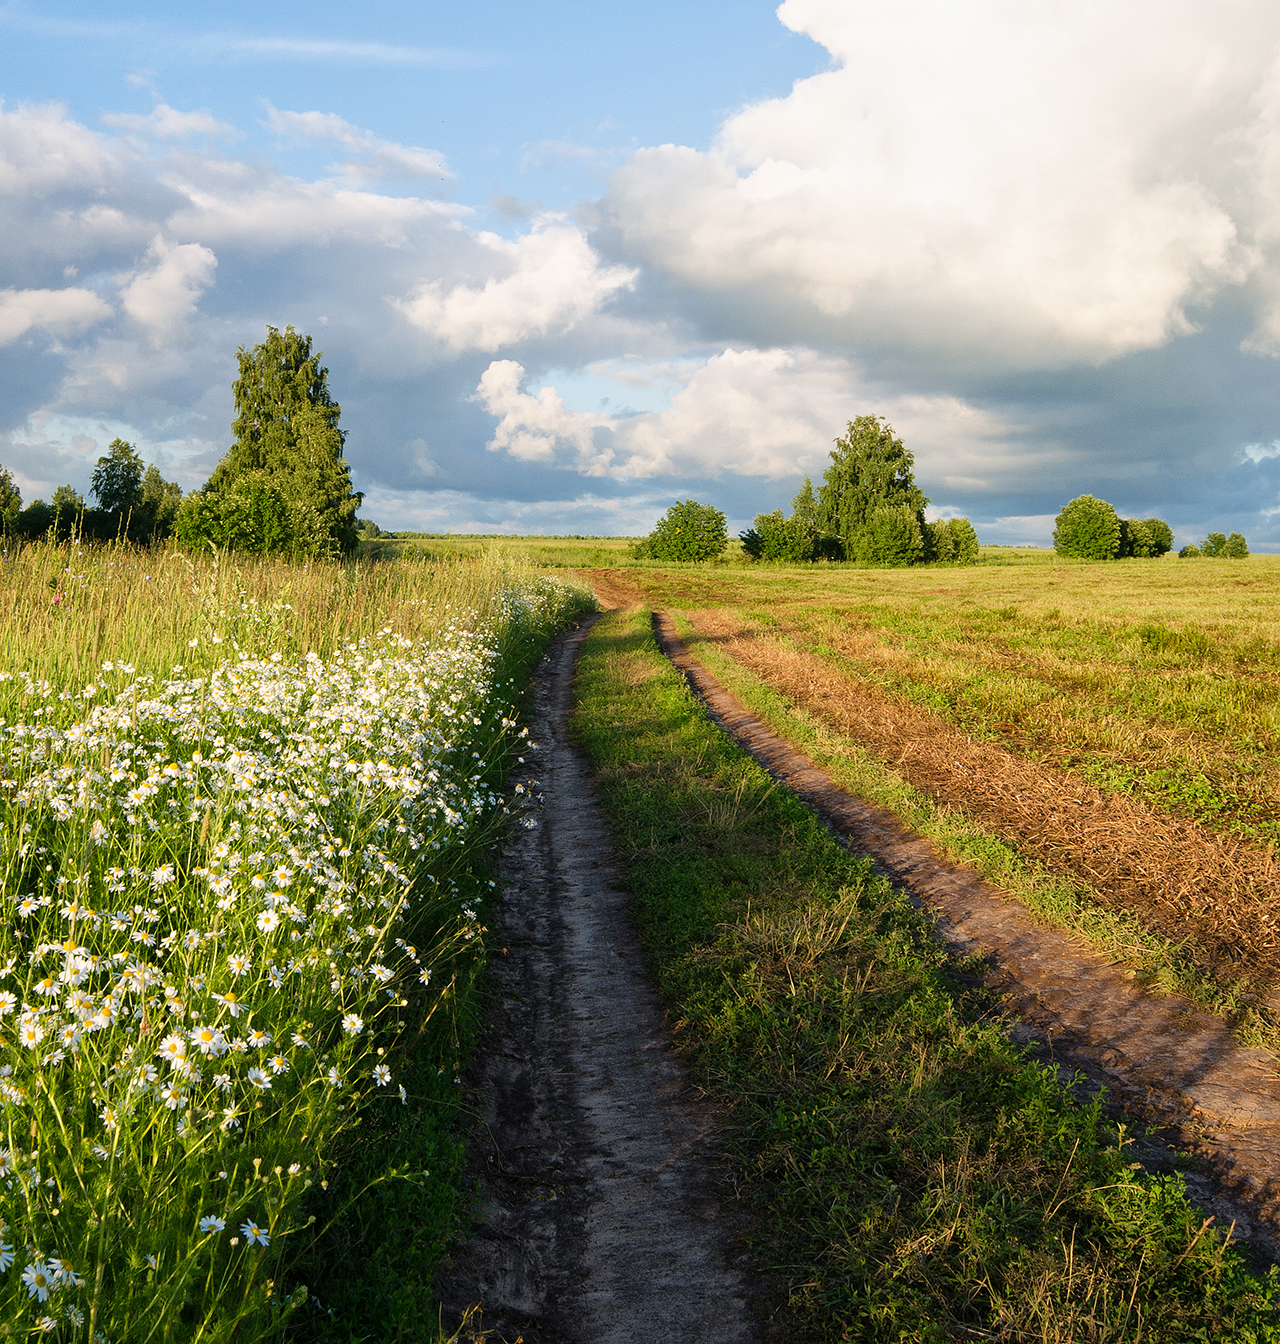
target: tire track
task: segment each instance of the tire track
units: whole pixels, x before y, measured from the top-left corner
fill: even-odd
[[[935,915],[940,935],[956,952],[983,954],[991,969],[991,982],[1023,1020],[1014,1034],[1041,1047],[1045,1059],[1082,1073],[1094,1088],[1105,1087],[1126,1109],[1159,1126],[1164,1136],[1199,1159],[1200,1171],[1183,1171],[1189,1192],[1199,1205],[1236,1227],[1236,1234],[1271,1259],[1280,1259],[1280,1078],[1271,1054],[1239,1045],[1227,1024],[1178,995],[1156,996],[1137,987],[1131,973],[1066,932],[1038,923],[1021,904],[971,871],[943,861],[929,842],[909,832],[894,816],[846,793],[829,776],[747,710],[685,649],[669,616],[655,612],[657,642],[726,732],[855,848],[873,857],[880,869]]]
[[[644,952],[628,916],[629,894],[612,854],[610,834],[585,762],[569,739],[573,670],[589,621],[554,645],[537,681],[532,738],[540,744],[538,768],[544,803],[535,828],[513,827],[500,864],[503,896],[490,927],[490,1013],[468,1081],[468,1098],[480,1116],[470,1146],[470,1174],[479,1182],[475,1234],[446,1262],[437,1284],[447,1326],[466,1340],[522,1338],[526,1344],[662,1344],[695,1340],[716,1344],[745,1344],[768,1336],[755,1322],[752,1277],[738,1239],[744,1227],[730,1204],[717,1148],[714,1118],[698,1101],[672,1048],[658,995],[646,974]]]

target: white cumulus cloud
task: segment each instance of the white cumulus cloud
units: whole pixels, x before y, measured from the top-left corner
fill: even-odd
[[[758,103],[729,118],[709,152],[673,145],[644,149],[613,176],[602,216],[622,255],[662,271],[712,313],[732,309],[745,331],[789,330],[812,343],[904,349],[1004,367],[1104,360],[1191,331],[1195,305],[1245,278],[1259,260],[1253,237],[1263,217],[1280,218],[1256,174],[1259,135],[1280,162],[1280,133],[1257,132],[1280,43],[1280,10],[1266,0],[1242,0],[1227,11],[1186,0],[1084,0],[1069,6],[990,0],[785,0],[778,17],[828,48],[837,67],[797,82],[788,96]]]
[[[97,293],[83,288],[0,290],[0,346],[11,344],[29,331],[39,329],[58,335],[78,334],[111,315],[111,309]]]
[[[665,410],[622,416],[569,410],[553,386],[534,393],[522,390],[525,371],[515,360],[494,361],[482,376],[474,398],[500,420],[488,447],[523,460],[567,466],[587,475],[631,480],[673,475],[693,478],[752,477],[779,480],[805,473],[820,478],[834,442],[855,414],[870,411],[885,414],[916,453],[922,482],[941,493],[985,488],[990,482],[974,477],[980,470],[990,475],[1019,450],[1017,426],[953,396],[898,395],[869,383],[850,361],[808,350],[739,350],[731,348],[683,371],[683,385]]]
[[[148,253],[146,268],[133,276],[121,287],[120,294],[125,311],[137,321],[150,328],[156,341],[171,334],[194,314],[201,295],[212,284],[217,265],[217,257],[211,249],[196,243],[173,244],[157,234]]]
[[[564,333],[596,312],[614,294],[634,285],[636,271],[624,266],[604,266],[580,229],[553,214],[537,218],[531,231],[512,241],[482,231],[475,239],[489,255],[486,259],[499,274],[490,275],[482,285],[463,283],[448,286],[440,280],[424,281],[409,298],[396,301],[396,307],[415,325],[457,350],[470,349],[489,351],[532,337]]]

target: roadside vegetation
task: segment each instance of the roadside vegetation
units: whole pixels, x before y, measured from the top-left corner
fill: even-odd
[[[36,543],[6,554],[0,574],[0,791],[0,1333],[96,1341],[260,1339],[279,1331],[322,1340],[416,1337],[431,1306],[430,1274],[460,1206],[456,1076],[474,1010],[471,990],[482,959],[489,853],[508,810],[500,789],[510,752],[520,747],[520,691],[552,631],[591,602],[583,591],[504,563],[346,565],[190,556],[178,551]]]
[[[756,1217],[755,1244],[786,1307],[780,1330],[797,1338],[833,1341],[1231,1339],[1272,1340],[1280,1334],[1277,1277],[1255,1278],[1216,1228],[1190,1208],[1178,1176],[1147,1176],[1133,1159],[1126,1132],[1086,1105],[1007,1036],[977,968],[955,963],[934,939],[928,922],[714,727],[654,643],[646,609],[606,614],[587,638],[580,665],[576,730],[591,757],[635,897],[634,909],[668,1001],[680,1046],[728,1117],[732,1157]]]

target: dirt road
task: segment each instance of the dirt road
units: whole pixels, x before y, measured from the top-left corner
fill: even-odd
[[[749,1272],[716,1149],[714,1118],[700,1103],[676,1058],[627,913],[628,896],[585,762],[567,739],[573,669],[585,626],[555,644],[538,680],[532,738],[541,748],[532,759],[545,801],[534,829],[514,829],[502,862],[503,901],[490,927],[492,1012],[468,1084],[469,1099],[480,1115],[471,1146],[472,1169],[481,1186],[476,1233],[443,1269],[438,1287],[450,1329],[472,1308],[480,1306],[463,1338],[522,1339],[528,1344],[746,1343],[767,1337],[753,1320]]]

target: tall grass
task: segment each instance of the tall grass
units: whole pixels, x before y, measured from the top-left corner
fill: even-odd
[[[326,1198],[357,1126],[379,1128],[381,1112],[415,1102],[404,1082],[421,1077],[399,1047],[403,1033],[452,1018],[483,932],[471,871],[507,811],[497,785],[508,750],[520,740],[516,707],[522,676],[555,626],[585,605],[585,595],[489,556],[471,565],[293,566],[38,544],[6,556],[0,587],[0,1114],[0,1331],[105,1341],[258,1339],[275,1331],[308,1296],[295,1271],[313,1240],[344,1212]]]

